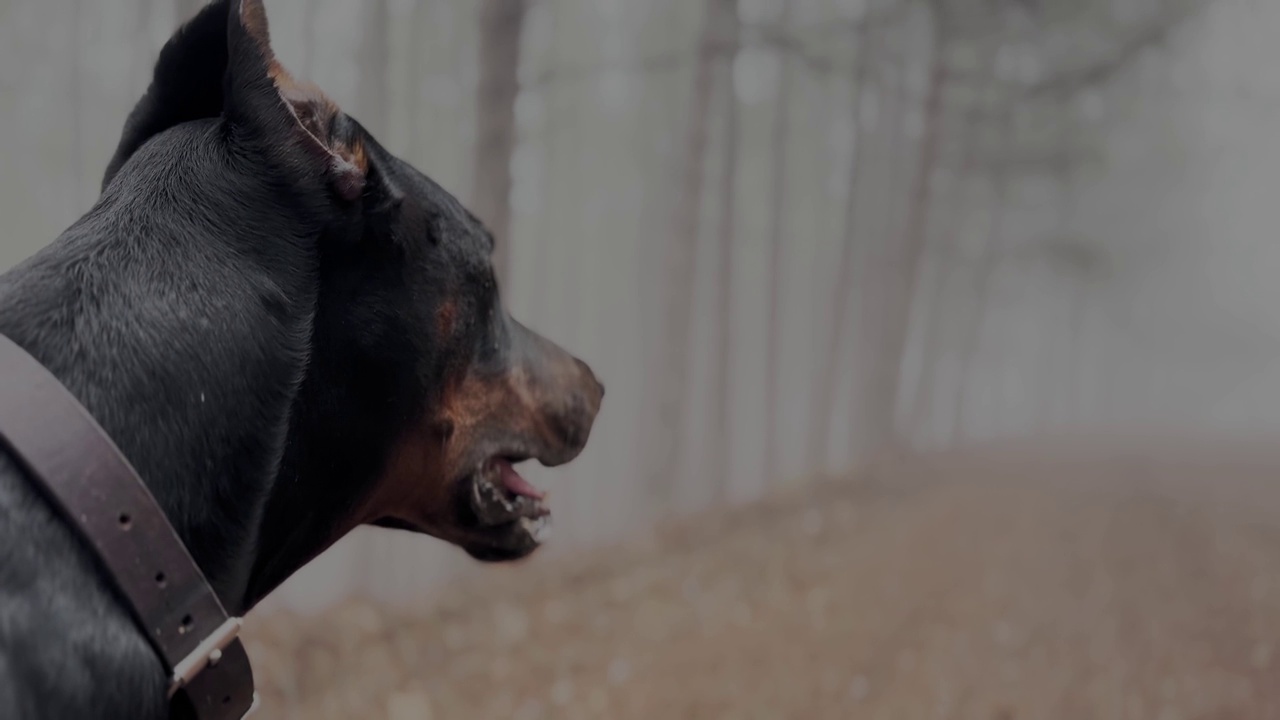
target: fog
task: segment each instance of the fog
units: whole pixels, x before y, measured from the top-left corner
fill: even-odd
[[[882,459],[1026,438],[1168,434],[1257,439],[1280,432],[1280,248],[1273,235],[1280,222],[1280,144],[1272,140],[1280,105],[1274,36],[1280,5],[1264,0],[509,0],[381,0],[374,2],[267,0],[277,54],[295,74],[313,80],[382,140],[477,211],[502,242],[503,295],[513,315],[589,362],[610,390],[588,450],[566,469],[530,469],[530,478],[552,490],[557,536],[530,566],[647,534],[659,523],[806,487],[823,477],[850,475]],[[6,268],[48,243],[90,206],[126,114],[148,81],[149,65],[179,18],[199,3],[158,0],[5,0],[0,5],[0,215],[6,219],[0,262]],[[318,612],[356,596],[397,607],[417,607],[457,580],[499,574],[441,543],[385,530],[360,530],[317,560],[268,601],[267,608]]]

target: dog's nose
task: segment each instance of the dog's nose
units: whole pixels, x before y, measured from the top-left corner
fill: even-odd
[[[605,394],[605,387],[595,375],[591,368],[584,362],[575,358],[574,360],[583,379],[583,383],[588,387],[586,391],[590,399],[591,413],[593,417],[597,414]]]
[[[540,451],[537,458],[545,465],[552,466],[570,462],[584,449],[603,399],[605,388],[587,364],[548,340],[527,329],[514,320],[509,320],[509,334],[516,359],[515,366],[522,368],[531,404],[526,408],[538,429]]]
[[[558,402],[545,409],[546,425],[556,450],[553,454],[556,462],[567,462],[576,456],[584,449],[600,408],[604,393],[604,387],[594,376],[589,368],[579,360],[577,364],[581,371],[579,379],[563,391]]]

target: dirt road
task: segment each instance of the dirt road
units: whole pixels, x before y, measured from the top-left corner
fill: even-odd
[[[1220,718],[1280,718],[1280,452],[1181,444],[1120,452],[1071,448],[990,449],[884,466],[859,478],[797,489],[727,516],[704,517],[666,530],[646,546],[626,546],[573,562],[524,565],[497,581],[462,589],[428,612],[411,615],[353,603],[317,621],[274,614],[251,624],[250,646],[270,718],[506,719],[573,718],[913,719],[917,718],[1181,720]]]

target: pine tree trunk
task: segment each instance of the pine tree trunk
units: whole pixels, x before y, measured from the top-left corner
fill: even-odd
[[[87,179],[84,136],[84,83],[81,65],[82,57],[83,0],[75,0],[72,9],[72,20],[71,27],[72,39],[70,56],[71,72],[70,92],[71,138],[71,164],[73,180],[74,198],[79,211],[88,210],[89,196],[86,191]]]
[[[363,14],[363,32],[360,48],[360,80],[357,90],[356,106],[351,113],[376,136],[386,136],[388,132],[388,119],[390,111],[390,99],[388,89],[390,54],[389,37],[390,23],[388,0],[365,0]]]
[[[299,73],[301,77],[309,81],[314,81],[314,56],[316,21],[316,6],[319,0],[302,0],[302,14],[301,23],[303,36],[301,45],[302,51],[300,61]]]
[[[878,59],[870,46],[871,39],[870,24],[865,21],[860,24],[856,39],[855,61],[856,65],[852,90],[853,156],[849,167],[848,184],[843,233],[838,261],[832,312],[833,322],[820,358],[823,365],[815,380],[808,433],[808,460],[817,472],[825,472],[830,458],[829,437],[835,394],[839,378],[839,358],[844,342],[844,336],[851,319],[848,310],[853,293],[855,244],[857,239],[858,206],[864,171],[864,124],[862,120],[864,94],[869,91],[870,66]]]
[[[521,39],[527,8],[526,0],[480,0],[479,79],[477,93],[477,133],[474,149],[474,179],[469,206],[485,224],[495,239],[494,266],[500,285],[509,277],[512,177],[510,168],[517,141],[515,106],[520,89],[518,77]]]
[[[764,449],[763,470],[767,482],[775,482],[780,471],[777,456],[777,425],[780,412],[779,398],[781,337],[781,295],[784,236],[786,221],[788,178],[788,143],[790,132],[790,100],[793,69],[789,58],[784,53],[780,59],[781,66],[775,108],[775,117],[770,140],[770,160],[771,170],[768,283],[768,312],[766,332],[766,368],[765,411],[767,432]],[[784,33],[789,29],[794,0],[783,0],[779,24]]]
[[[964,133],[961,139],[961,157],[958,169],[954,176],[956,188],[950,218],[945,225],[947,236],[944,249],[954,250],[958,247],[956,233],[957,229],[962,227],[966,216],[968,191],[973,185],[968,180],[974,170],[985,122],[989,121],[988,98],[994,81],[989,57],[983,67],[984,76],[976,93],[976,98],[964,123]],[[921,353],[921,370],[909,419],[910,428],[917,429],[922,426],[934,403],[936,369],[932,363],[938,351],[947,315],[938,305],[948,274],[944,272],[939,274],[929,298],[929,317]]]
[[[738,51],[739,33],[736,1],[731,0],[730,16],[727,20],[724,94],[725,100],[724,149],[719,202],[720,220],[717,247],[715,322],[715,356],[713,367],[715,372],[713,438],[711,454],[715,498],[724,499],[729,495],[731,429],[729,409],[732,373],[732,294],[734,247],[736,232],[736,184],[739,162],[740,124],[740,108],[733,80],[733,67]]]
[[[961,444],[969,439],[964,425],[968,396],[969,377],[978,350],[984,325],[991,278],[1004,250],[1004,223],[1007,210],[1008,180],[1008,153],[1001,151],[996,158],[996,165],[992,179],[993,194],[991,216],[991,225],[981,253],[975,279],[973,304],[963,341],[960,357],[959,392],[952,422],[952,436],[954,444]],[[1000,124],[999,137],[1003,147],[1007,147],[1009,133],[1012,129],[1011,113],[1006,113],[1005,120]]]
[[[916,294],[933,195],[933,177],[938,158],[944,122],[944,97],[948,81],[945,23],[935,11],[934,45],[924,106],[924,126],[917,166],[913,178],[913,186],[906,211],[907,219],[900,246],[888,254],[888,266],[876,270],[891,279],[880,307],[871,308],[872,303],[863,303],[865,312],[875,312],[880,330],[876,335],[871,371],[860,378],[870,386],[861,388],[854,395],[864,405],[866,422],[860,427],[862,446],[874,452],[897,441],[895,423],[896,404],[901,383],[902,364],[909,328],[913,300]]]
[[[678,184],[679,191],[672,218],[672,230],[662,248],[663,266],[661,281],[664,289],[656,360],[650,364],[652,370],[650,395],[653,406],[645,415],[644,431],[649,437],[646,456],[653,462],[650,479],[655,502],[662,510],[668,507],[673,497],[684,432],[685,397],[688,384],[691,323],[691,309],[694,293],[696,251],[707,149],[709,144],[709,119],[717,41],[721,32],[729,0],[708,0],[699,40],[690,107],[681,153],[683,167]]]

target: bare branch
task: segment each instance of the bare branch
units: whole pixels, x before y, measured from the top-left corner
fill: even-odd
[[[1044,79],[1028,88],[1024,93],[1025,97],[1033,98],[1049,95],[1070,95],[1087,88],[1103,84],[1127,68],[1145,50],[1162,45],[1172,33],[1202,7],[1202,2],[1193,1],[1180,3],[1168,12],[1162,14],[1150,23],[1131,32],[1129,36],[1121,40],[1113,52],[1093,62],[1069,69]]]
[[[853,77],[857,67],[843,66],[810,49],[809,43],[821,35],[855,31],[865,25],[869,31],[894,22],[901,18],[909,4],[901,3],[886,11],[869,13],[858,20],[836,22],[811,30],[790,30],[778,24],[743,24],[741,43],[713,41],[703,46],[664,53],[621,63],[597,63],[569,65],[548,69],[532,79],[527,86],[534,89],[561,82],[579,82],[591,80],[603,73],[623,73],[654,74],[677,71],[694,63],[704,53],[718,59],[753,45],[770,47],[800,62],[805,69],[819,76]]]

